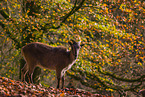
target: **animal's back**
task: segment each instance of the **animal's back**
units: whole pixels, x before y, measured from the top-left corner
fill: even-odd
[[[34,43],[30,43],[25,46],[22,48],[22,52],[26,60],[29,60],[26,58],[30,58],[32,59],[33,57],[33,61],[34,59],[36,63],[37,61],[37,65],[40,65],[38,66],[51,69],[55,69],[56,65],[59,64],[63,63],[64,65],[65,60],[63,59],[66,59],[69,55],[66,54],[68,53],[66,48],[64,47],[53,47],[42,43],[36,42],[32,42]]]
[[[22,52],[24,53],[28,53],[32,55],[39,56],[49,53],[54,53],[60,50],[55,47],[50,46],[42,43],[36,42],[32,42],[34,43],[30,43],[26,45],[22,48]]]

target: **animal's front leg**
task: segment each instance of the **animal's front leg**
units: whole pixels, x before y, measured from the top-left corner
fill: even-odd
[[[62,90],[64,87],[64,81],[65,79],[63,74],[62,79]]]
[[[59,88],[61,76],[61,70],[57,69],[56,71],[57,79],[57,88]]]
[[[59,88],[60,78],[57,78],[57,88]]]

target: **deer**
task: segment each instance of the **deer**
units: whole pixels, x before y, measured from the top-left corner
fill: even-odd
[[[29,82],[32,83],[33,83],[33,79],[32,78],[35,67],[38,67],[47,69],[54,70],[56,71],[57,83],[57,88],[59,88],[60,84],[60,79],[62,82],[62,89],[64,86],[64,75],[67,70],[71,68],[74,63],[75,63],[77,58],[78,58],[79,51],[82,45],[80,45],[81,41],[77,42],[73,40],[72,40],[67,43],[71,46],[71,50],[67,50],[67,48],[63,46],[59,46],[55,47],[42,43],[38,42],[33,42],[26,45],[22,47],[21,51],[25,61],[27,62],[21,70],[21,81],[24,81],[25,83],[25,75],[28,73]]]
[[[142,97],[145,97],[145,89],[143,89],[139,91],[139,94],[142,94]]]

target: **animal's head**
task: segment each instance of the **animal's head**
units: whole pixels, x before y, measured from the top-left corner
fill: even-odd
[[[81,43],[80,45],[81,41],[77,42],[73,40],[72,40],[68,42],[71,46],[73,48],[77,50],[81,48],[84,44],[81,45]]]
[[[145,97],[145,89],[143,89],[139,91],[139,94],[142,94],[143,97]]]

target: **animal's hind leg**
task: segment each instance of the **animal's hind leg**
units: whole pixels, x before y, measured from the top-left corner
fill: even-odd
[[[34,66],[36,65],[31,65],[30,64],[28,73],[29,75],[29,82],[32,83],[33,83],[33,74],[35,67]]]
[[[23,68],[21,70],[21,81],[23,81],[24,80],[25,82],[25,76],[28,71],[27,64],[25,64]]]

